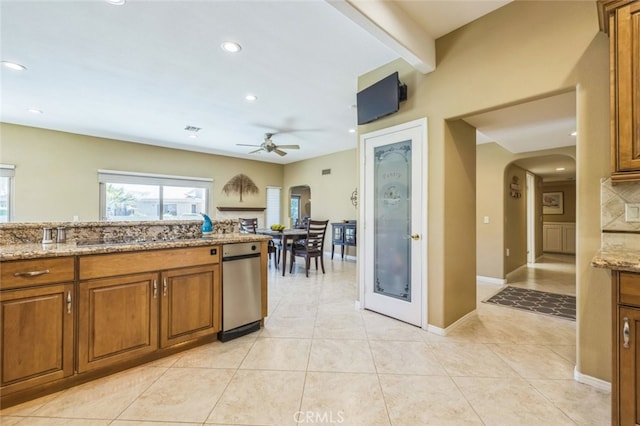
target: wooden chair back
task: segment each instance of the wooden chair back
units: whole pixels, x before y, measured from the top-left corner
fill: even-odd
[[[258,226],[258,222],[257,218],[239,218],[239,228],[241,233],[251,233],[255,234]]]

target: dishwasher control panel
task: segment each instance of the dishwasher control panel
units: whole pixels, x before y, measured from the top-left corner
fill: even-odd
[[[227,258],[231,257],[251,255],[260,253],[260,243],[256,242],[249,242],[247,243],[243,243],[227,244],[223,245],[223,258]]]

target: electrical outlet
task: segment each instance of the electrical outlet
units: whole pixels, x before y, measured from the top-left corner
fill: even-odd
[[[508,247],[506,250],[506,256],[509,256],[510,254],[510,250]]]
[[[484,224],[489,224],[490,222],[489,216],[484,216],[483,221]]]

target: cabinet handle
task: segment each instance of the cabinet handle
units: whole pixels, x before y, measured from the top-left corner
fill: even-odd
[[[154,279],[153,284],[153,298],[156,299],[157,297],[158,288],[157,284],[157,280]]]
[[[623,330],[623,347],[625,348],[629,348],[630,334],[630,329],[628,316],[623,318],[624,323]]]
[[[71,314],[72,300],[71,291],[68,291],[66,299],[67,307],[67,314]]]
[[[14,273],[14,277],[33,277],[42,275],[50,273],[50,272],[47,268],[47,270],[34,271],[24,272],[18,272]]]
[[[167,278],[165,278],[167,277],[163,278],[163,296],[166,296],[167,294]]]

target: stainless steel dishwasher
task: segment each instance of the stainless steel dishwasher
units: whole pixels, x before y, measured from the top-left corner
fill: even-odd
[[[260,329],[260,322],[262,318],[261,285],[260,243],[251,242],[245,243],[223,244],[222,271],[222,330],[218,335],[218,339],[224,342]]]

